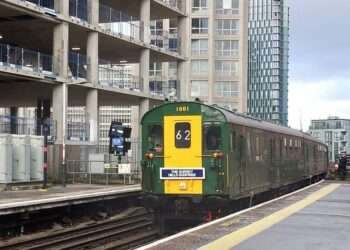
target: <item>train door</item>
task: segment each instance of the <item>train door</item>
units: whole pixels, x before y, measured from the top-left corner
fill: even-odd
[[[246,160],[247,160],[246,157],[245,153],[246,149],[246,144],[245,139],[243,133],[241,133],[239,137],[239,157],[240,161],[239,168],[239,172],[240,192],[243,192],[245,188],[245,182]]]
[[[161,171],[161,177],[164,181],[164,192],[167,194],[202,194],[203,190],[203,180],[205,177],[205,171],[202,162],[202,120],[201,116],[164,116],[164,167]]]

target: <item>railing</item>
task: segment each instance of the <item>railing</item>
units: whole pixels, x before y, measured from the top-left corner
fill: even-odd
[[[69,68],[70,72],[69,72],[71,77],[77,79],[81,78],[86,79],[87,75],[87,60],[86,56],[75,52],[70,52],[69,55]]]
[[[0,67],[4,67],[15,68],[15,69],[36,74],[53,75],[53,57],[50,55],[35,51],[31,50],[0,43]]]
[[[128,89],[134,91],[142,91],[143,87],[141,78],[138,76],[133,75],[120,68],[113,68],[113,66],[110,66],[106,64],[102,64],[104,65],[99,65],[99,84],[103,86],[115,87],[116,88]]]
[[[55,120],[49,119],[42,120],[30,118],[21,117],[7,116],[0,116],[0,133],[10,134],[23,135],[33,135],[44,136],[44,125],[48,126],[48,131],[47,131],[49,142],[53,143],[56,139],[57,134],[56,130],[57,128],[57,124]]]
[[[228,9],[224,8],[217,8],[216,10],[216,14],[219,15],[239,15],[239,9],[237,8]]]
[[[54,10],[55,8],[55,0],[21,0],[24,1],[29,2],[37,5],[41,7],[48,8]]]
[[[69,14],[70,16],[78,18],[85,21],[88,21],[88,15],[87,0],[69,0]]]
[[[96,184],[103,184],[107,185],[118,184],[137,184],[141,182],[140,177],[141,176],[140,172],[139,167],[134,167],[140,164],[135,162],[129,163],[131,167],[130,171],[125,173],[121,171],[121,168],[117,160],[107,161],[94,161],[72,160],[67,160],[67,167],[65,177],[68,182],[73,184],[77,183]]]
[[[154,30],[150,29],[150,32],[151,44],[160,48],[174,52],[179,52],[180,50],[180,44],[181,40],[177,33],[169,33],[168,31],[160,30]]]
[[[165,97],[176,98],[178,94],[179,85],[179,81],[177,80],[166,80],[165,77],[160,77],[154,76],[156,77],[150,77],[149,87],[151,95],[155,95]]]
[[[67,122],[67,139],[71,141],[89,141],[90,135],[90,128],[89,117],[84,108],[80,107],[71,107],[68,109]]]
[[[100,4],[99,11],[99,26],[104,30],[120,36],[124,36],[130,39],[138,40],[142,40],[141,37],[141,23],[137,19],[122,12],[114,9],[108,6]]]
[[[186,4],[185,0],[159,0],[165,3],[170,6],[170,7],[175,8],[183,12],[187,11],[186,10]]]

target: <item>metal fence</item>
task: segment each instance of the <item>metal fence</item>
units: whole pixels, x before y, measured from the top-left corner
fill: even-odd
[[[0,66],[13,68],[27,72],[36,74],[53,75],[53,59],[52,55],[50,55],[36,51],[0,43]]]
[[[55,3],[54,5],[55,0],[22,0],[25,1],[30,2],[37,5],[41,7],[52,9],[56,8],[55,7]]]
[[[140,21],[133,17],[122,12],[123,11],[116,10],[106,5],[100,4],[99,11],[99,23],[100,27],[106,31],[110,32],[114,34],[127,37],[131,39],[137,40],[141,40],[141,32],[142,30]]]
[[[57,133],[57,122],[51,119],[46,119],[44,121],[37,119],[19,117],[9,116],[0,116],[0,133],[10,134],[23,135],[35,135],[44,136],[44,125],[46,125],[50,128],[48,130],[49,142],[53,143],[56,139]]]

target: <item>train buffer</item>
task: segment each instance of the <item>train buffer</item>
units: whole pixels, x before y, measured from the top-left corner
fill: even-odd
[[[36,211],[40,210],[85,203],[96,202],[102,200],[107,200],[129,196],[138,195],[141,191],[141,185],[136,185],[107,186],[99,185],[73,184],[75,185],[67,185],[67,187],[57,186],[53,186],[46,191],[32,190],[10,191],[0,191],[0,216],[4,215],[20,213],[30,211]]]
[[[338,182],[322,181],[292,193],[225,217],[188,230],[150,244],[138,250],[153,249],[185,249],[218,250],[232,249],[247,250],[274,250],[315,249],[319,250],[338,249],[349,249],[350,229],[350,184],[346,182]]]

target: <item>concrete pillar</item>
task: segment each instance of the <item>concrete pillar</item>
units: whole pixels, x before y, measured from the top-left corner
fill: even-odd
[[[90,136],[89,141],[98,144],[99,136],[99,109],[98,94],[98,90],[96,89],[90,89],[87,91],[86,98],[86,111],[88,115],[87,119],[88,119],[90,127]]]
[[[213,104],[215,77],[215,66],[214,62],[215,56],[215,41],[214,37],[215,31],[214,27],[215,21],[214,23],[215,17],[215,11],[216,9],[214,1],[208,1],[208,31],[209,36],[208,37],[208,49],[209,47],[208,54],[208,91],[209,89],[208,96],[208,102],[209,104]]]
[[[57,137],[56,144],[62,144],[65,142],[66,136],[66,124],[67,102],[68,90],[67,85],[66,83],[55,86],[53,89],[52,101],[53,115],[53,119],[56,123],[56,131]]]
[[[65,17],[69,17],[69,0],[56,0],[54,1],[55,7],[55,11],[59,13]]]
[[[150,109],[150,100],[148,98],[144,98],[140,100],[139,111],[139,116],[141,122],[141,119],[146,112]]]
[[[191,25],[189,17],[179,17],[177,22],[178,24],[179,43],[180,48],[179,49],[179,53],[186,58],[186,61],[178,61],[178,68],[177,73],[178,77],[177,77],[180,82],[179,84],[178,97],[179,99],[184,101],[189,100],[190,94],[189,96],[190,88],[190,63],[189,59],[190,53],[190,40],[189,38]]]
[[[88,7],[88,20],[90,24],[97,25],[99,24],[99,0],[89,0],[87,1]]]
[[[144,49],[141,51],[140,58],[140,65],[139,70],[140,70],[139,74],[142,80],[144,93],[148,94],[149,92],[149,80],[150,50],[148,49]],[[140,21],[142,22],[143,26],[143,31],[142,38],[145,43],[149,44],[150,42],[150,31],[149,33],[150,25],[150,0],[141,0],[140,9]]]
[[[53,37],[53,72],[61,78],[66,79],[67,79],[68,75],[68,61],[69,45],[68,40],[69,32],[69,28],[68,23],[59,23],[61,24],[57,24],[54,28]]]
[[[141,0],[140,9],[140,20],[143,26],[143,29],[141,29],[141,38],[145,43],[149,44],[150,42],[150,12],[151,0]]]
[[[140,54],[140,60],[139,71],[139,75],[142,81],[143,85],[143,92],[147,94],[149,93],[149,77],[150,59],[150,50],[148,49],[143,49]]]
[[[99,62],[98,57],[99,59],[98,43],[99,37],[98,32],[90,32],[88,33],[87,42],[87,58],[88,62],[87,77],[88,82],[97,85],[99,80],[99,72],[98,68]]]

